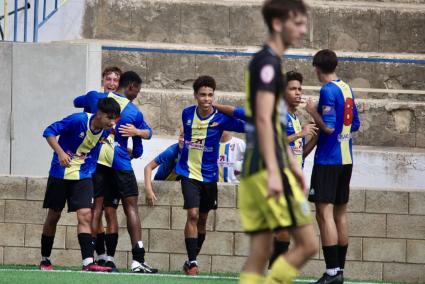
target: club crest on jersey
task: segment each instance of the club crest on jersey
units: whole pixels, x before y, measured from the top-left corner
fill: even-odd
[[[272,65],[268,64],[263,67],[260,72],[260,77],[262,81],[262,82],[267,84],[271,82],[274,79],[275,75],[275,71]]]

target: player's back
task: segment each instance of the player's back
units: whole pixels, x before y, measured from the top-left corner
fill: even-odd
[[[349,85],[340,79],[330,82],[322,87],[318,107],[318,112],[323,118],[328,127],[334,129],[333,133],[328,134],[321,130],[315,155],[315,164],[332,164],[336,165],[345,164],[352,164],[352,132],[357,130],[360,124],[354,99],[354,95]]]

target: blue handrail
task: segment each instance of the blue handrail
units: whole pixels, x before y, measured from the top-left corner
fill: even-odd
[[[24,10],[23,35],[23,41],[27,43],[28,37],[28,11],[31,7],[29,0],[24,0],[25,2],[23,7],[18,8],[18,4],[19,0],[14,0],[14,9],[10,12],[5,11],[5,15],[0,16],[0,20],[4,20],[4,26],[3,28],[0,21],[0,40],[6,40],[7,34],[6,32],[8,20],[8,16],[13,15],[13,41],[18,41],[19,26],[18,25],[18,12]],[[33,35],[33,42],[38,42],[38,33],[40,28],[57,12],[60,7],[66,0],[62,0],[60,4],[58,0],[43,0],[42,7],[42,19],[39,19],[40,0],[34,0],[34,6]],[[53,10],[48,13],[47,5],[52,2],[54,1],[54,6]],[[7,9],[8,6],[7,3],[10,0],[5,0],[5,8]]]

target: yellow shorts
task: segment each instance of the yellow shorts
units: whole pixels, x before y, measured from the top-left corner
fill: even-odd
[[[283,194],[277,202],[275,198],[267,198],[268,189],[267,182],[267,170],[260,171],[248,177],[242,178],[240,183],[238,205],[239,206],[242,225],[246,233],[254,233],[264,231],[272,231],[285,228],[298,227],[312,223],[312,218],[309,204],[305,196],[292,173],[289,169],[284,169],[283,181],[285,194]]]

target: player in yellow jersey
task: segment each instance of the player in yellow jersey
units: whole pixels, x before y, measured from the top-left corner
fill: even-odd
[[[269,283],[267,284],[290,283],[298,275],[298,271],[317,250],[314,230],[309,206],[305,196],[307,190],[301,168],[297,164],[286,141],[286,108],[283,99],[284,84],[281,69],[281,59],[285,50],[303,37],[307,30],[307,8],[302,0],[270,0],[265,2],[262,8],[262,14],[269,30],[269,37],[261,50],[255,54],[249,65],[246,75],[246,98],[245,111],[247,122],[245,127],[247,148],[245,154],[243,171],[239,191],[239,206],[243,230],[250,235],[250,248],[249,255],[240,276],[240,283],[245,284]],[[271,253],[273,241],[273,232],[288,229],[294,240],[294,247],[276,259],[267,278],[263,276],[266,265]]]

